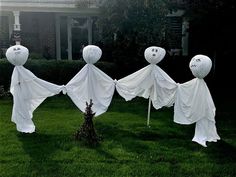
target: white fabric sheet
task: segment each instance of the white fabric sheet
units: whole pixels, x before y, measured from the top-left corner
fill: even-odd
[[[72,100],[77,107],[83,112],[85,111],[86,106],[86,102],[89,102],[91,98],[92,99],[93,105],[92,110],[96,113],[95,116],[97,116],[105,112],[108,108],[111,102],[114,93],[115,87],[115,82],[107,75],[95,66],[92,64],[86,64],[76,75],[71,80],[65,87],[65,91]]]
[[[15,67],[12,74],[11,82],[10,91],[13,96],[13,100],[14,102],[13,107],[12,116],[11,120],[15,123],[18,131],[26,133],[31,133],[35,131],[35,126],[32,120],[33,115],[33,111],[48,97],[57,94],[62,90],[62,86],[60,86],[50,83],[38,78],[31,72],[22,66],[15,66]]]
[[[169,107],[173,105],[175,96],[176,88],[177,90],[177,85],[174,80],[173,80],[158,66],[154,64],[151,64],[124,78],[123,78],[117,81],[116,88],[119,94],[127,101],[132,99],[137,96],[143,97],[146,98],[150,98],[155,109],[158,109],[164,106],[165,106]]]
[[[206,147],[206,142],[215,142],[220,139],[219,135],[217,133],[215,123],[215,113],[216,109],[210,93],[208,87],[203,79],[196,78],[182,84],[179,84],[176,94],[176,99],[174,107],[174,122],[181,124],[189,124],[196,123],[195,134],[192,140],[196,142],[205,147]]]

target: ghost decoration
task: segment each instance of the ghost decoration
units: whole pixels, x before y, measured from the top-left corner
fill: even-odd
[[[189,66],[192,73],[196,78],[202,79],[206,76],[207,76],[210,71],[212,66],[212,62],[210,58],[204,55],[197,55],[193,57],[190,62]]]
[[[12,64],[16,66],[20,66],[25,64],[28,58],[29,54],[29,52],[27,48],[21,45],[15,45],[7,49],[6,54],[7,60]]]
[[[25,133],[33,133],[35,130],[35,126],[32,120],[34,110],[48,97],[57,94],[61,91],[63,87],[50,83],[38,78],[31,72],[22,66],[26,62],[28,58],[29,52],[27,48],[21,45],[16,45],[7,49],[6,54],[7,59],[11,64],[15,65],[12,75],[11,80],[10,91],[13,96],[13,107],[11,121],[16,124],[17,131]]]
[[[102,54],[102,50],[97,46],[93,45],[88,45],[90,46],[86,46],[83,50],[83,54],[82,52],[83,58],[86,62],[88,64],[94,64],[101,58]]]
[[[152,46],[154,47],[147,47],[149,48],[145,49],[144,54],[145,59],[151,64],[156,64],[163,60],[164,56],[165,58],[166,53],[165,49],[158,47]]]
[[[174,80],[172,80],[159,66],[155,65],[160,62],[164,57],[166,53],[165,49],[155,46],[151,46],[146,49],[144,53],[145,59],[151,64],[117,81],[116,88],[117,92],[127,101],[131,100],[137,96],[142,97],[148,99],[149,97],[149,108],[147,124],[149,127],[150,106],[151,102],[155,109],[159,109],[164,106],[169,107],[173,105],[177,85]]]
[[[93,106],[93,112],[95,112],[95,116],[98,116],[107,111],[112,99],[114,93],[115,87],[115,82],[106,74],[95,66],[93,64],[97,62],[101,58],[102,54],[102,50],[97,46],[93,45],[89,45],[83,48],[83,58],[87,63],[68,83],[65,87],[63,93],[65,94],[67,93],[77,107],[84,113],[86,106],[86,102],[89,102],[92,98]]]
[[[203,78],[210,72],[212,65],[211,59],[209,57],[202,55],[195,55],[191,60],[189,66],[192,73],[196,78],[193,79],[185,83],[177,85],[178,86],[174,108],[174,122],[181,124],[187,124],[185,125],[196,123],[195,130],[195,134],[192,141],[196,142],[205,147],[207,147],[206,142],[215,142],[220,139],[216,129],[215,123],[215,113],[216,109],[212,98],[209,90]]]

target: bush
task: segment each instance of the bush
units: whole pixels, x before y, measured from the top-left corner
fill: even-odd
[[[14,67],[13,65],[9,63],[6,59],[2,59],[4,60],[0,60],[0,85],[3,86],[4,90],[8,90],[10,85],[12,72]]]
[[[29,59],[38,60],[45,59],[41,54],[35,53],[30,53],[29,55]]]
[[[9,90],[7,91],[5,90],[3,85],[0,85],[0,99],[6,97],[10,96],[10,91]]]

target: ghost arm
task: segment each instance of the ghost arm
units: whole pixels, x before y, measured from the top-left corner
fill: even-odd
[[[154,65],[149,65],[139,70],[134,73],[127,76],[117,81],[116,85],[116,89],[120,96],[121,96],[127,101],[131,100],[137,96],[142,96],[140,97],[148,98],[153,84],[153,79],[152,72]]]
[[[62,87],[48,82],[38,78],[31,72],[22,66],[16,66],[13,71],[11,82],[11,84],[10,91],[13,96],[13,102],[12,121],[16,124],[17,128],[18,131],[27,133],[31,133],[35,131],[35,126],[32,120],[33,115],[33,111],[48,97],[58,94],[61,91]]]
[[[115,88],[115,84],[113,80],[107,75],[95,66],[91,64],[86,64],[76,76],[70,80],[68,84],[66,86],[66,91],[68,95],[72,100],[77,107],[83,112],[85,111],[86,106],[86,102],[89,102],[92,98],[93,106],[92,110],[96,113],[95,116],[97,116],[105,112],[108,108],[111,102],[114,92]]]
[[[175,100],[175,96],[177,88],[177,85],[175,81],[165,72],[158,66],[156,66],[153,72],[154,76],[154,79],[153,90],[151,93],[150,97],[152,101],[153,106],[157,109],[164,107],[164,106],[167,107],[173,106]]]
[[[175,93],[177,88],[177,84],[159,67],[157,65],[151,64],[144,68],[128,76],[117,81],[116,88],[119,94],[127,101],[132,99],[137,96],[147,98],[151,97],[150,98],[152,101],[153,106],[157,109],[158,109],[164,106],[172,106],[174,101]]]

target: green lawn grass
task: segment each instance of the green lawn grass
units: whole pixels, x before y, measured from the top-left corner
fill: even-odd
[[[3,177],[152,177],[156,176],[165,177],[236,177],[236,120],[229,111],[223,111],[218,112],[216,117],[218,133],[222,139],[216,143],[208,143],[207,149],[191,141],[194,134],[194,125],[186,126],[173,123],[173,108],[166,108],[158,110],[151,109],[151,128],[146,127],[146,121],[148,100],[137,98],[128,102],[117,96],[113,100],[111,105],[106,113],[94,119],[95,127],[97,131],[103,138],[99,146],[95,147],[90,147],[83,143],[74,140],[73,135],[79,128],[83,121],[83,115],[75,106],[67,96],[58,96],[49,98],[35,110],[33,119],[36,126],[36,133],[30,134],[23,134],[16,131],[15,124],[10,121],[12,106],[12,99],[8,98],[0,100],[0,176]]]

